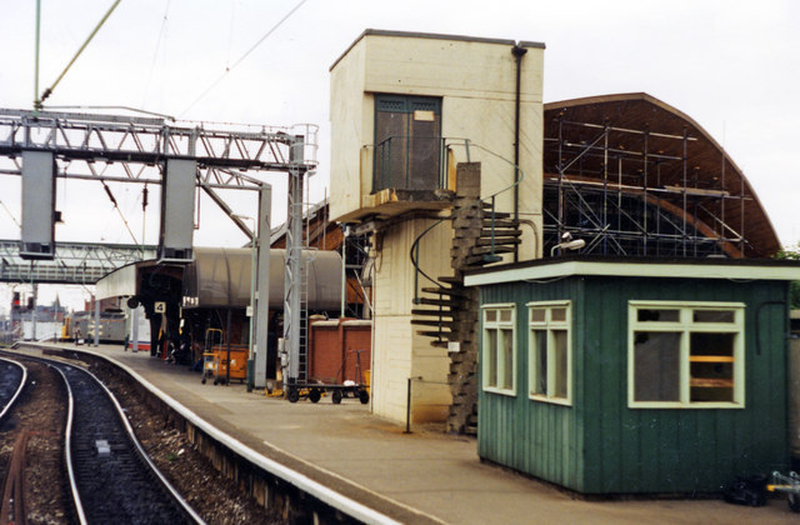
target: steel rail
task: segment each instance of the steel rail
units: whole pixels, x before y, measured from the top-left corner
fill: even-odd
[[[13,360],[0,357],[0,361],[8,363],[19,367],[22,371],[22,376],[19,385],[14,394],[6,405],[0,411],[0,421],[3,421],[5,417],[20,395],[27,382],[27,374],[28,376],[27,368],[23,364]]]
[[[216,441],[223,444],[234,453],[253,465],[278,478],[346,515],[367,524],[386,525],[399,525],[400,522],[377,510],[317,481],[302,473],[275,460],[269,458],[230,435],[220,430],[169,395],[159,389],[140,374],[128,366],[115,361],[102,354],[80,349],[79,352],[99,358],[120,368],[148,391],[162,401],[199,431]],[[385,497],[378,495],[379,497],[412,513],[424,516],[434,521],[436,519],[417,510]],[[299,462],[311,466],[341,480],[346,480],[337,474],[320,468],[299,457],[291,456]],[[365,488],[372,494],[377,494]]]
[[[132,444],[137,453],[151,472],[159,481],[163,489],[167,491],[174,500],[193,521],[198,524],[206,523],[168,481],[148,456],[135,434],[119,402],[110,390],[92,373],[84,368],[69,364],[59,363],[48,359],[26,356],[26,358],[42,362],[54,369],[62,376],[67,389],[68,401],[67,420],[65,432],[65,455],[70,487],[78,519],[81,525],[86,525],[88,522],[78,488],[73,464],[72,449],[72,434],[74,423],[74,416],[75,400],[69,380],[61,368],[72,368],[88,375],[95,383],[99,385],[112,402]]]
[[[205,522],[174,487],[170,483],[150,458],[137,438],[133,429],[122,407],[114,395],[102,381],[89,371],[80,367],[74,367],[85,372],[102,388],[112,401],[123,424],[126,429],[131,440],[138,453],[155,476],[158,478],[162,485],[181,506],[188,515],[198,524],[204,524]]]
[[[70,350],[95,357],[120,368],[149,392],[158,398],[197,429],[213,440],[223,444],[232,452],[257,467],[346,515],[366,524],[387,525],[398,525],[402,523],[377,510],[315,480],[304,474],[275,460],[268,458],[254,449],[228,434],[218,429],[172,397],[162,391],[136,371],[101,354],[83,349]],[[368,492],[411,513],[424,517],[434,522],[440,522],[436,518],[404,504],[378,494],[368,489],[362,488]],[[301,458],[287,454],[300,463],[313,467],[340,480],[347,481],[337,474],[320,468]],[[36,345],[25,345],[37,348],[43,348]],[[350,483],[356,487],[363,488],[358,485]]]
[[[67,408],[67,420],[65,428],[65,459],[67,467],[70,489],[72,496],[79,523],[82,525],[88,524],[78,490],[73,465],[71,450],[71,441],[74,411],[74,399],[68,379],[64,373],[59,367],[49,364],[53,368],[61,375],[67,390],[68,405]]]
[[[6,476],[2,494],[2,504],[0,508],[0,520],[4,523],[19,525],[27,525],[27,513],[25,497],[26,488],[25,477],[25,466],[29,433],[28,429],[22,429],[15,442],[12,455]]]

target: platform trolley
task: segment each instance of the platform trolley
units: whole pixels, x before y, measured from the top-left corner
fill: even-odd
[[[214,352],[203,352],[202,376],[201,383],[205,384],[208,378],[216,377],[217,364],[216,356]]]
[[[213,350],[215,346],[221,344],[223,335],[222,330],[218,329],[210,328],[206,330],[205,336],[203,358],[202,376],[201,383],[205,384],[208,378],[216,378],[218,360]]]
[[[330,393],[332,404],[340,404],[344,398],[357,398],[361,404],[368,404],[370,397],[369,387],[370,381],[370,370],[362,371],[361,364],[361,354],[366,350],[349,350],[356,354],[356,376],[360,381],[345,380],[340,384],[321,382],[304,382],[284,386],[287,400],[291,403],[295,403],[302,397],[306,397],[313,403],[318,403],[324,394]],[[344,365],[339,370],[341,374]]]
[[[777,471],[772,473],[773,483],[767,485],[767,490],[771,492],[782,492],[787,494],[788,501],[788,505],[791,511],[796,513],[800,513],[800,475],[793,471],[787,476]]]

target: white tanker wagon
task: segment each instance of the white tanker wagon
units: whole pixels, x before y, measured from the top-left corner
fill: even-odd
[[[182,310],[183,330],[191,334],[193,350],[192,361],[197,365],[202,358],[202,353],[212,352],[215,347],[231,345],[237,352],[246,352],[250,335],[248,309],[251,302],[251,249],[195,248],[193,262],[186,266],[183,275]],[[341,306],[341,289],[342,259],[337,251],[304,250],[303,302],[304,310],[300,322],[307,322],[309,314],[338,314]],[[267,307],[269,314],[269,326],[258,326],[257,330],[267,330],[266,376],[274,379],[277,374],[277,341],[283,335],[282,324],[283,316],[287,257],[285,249],[270,249],[269,290],[265,305],[258,303],[258,308]]]
[[[212,343],[229,342],[239,346],[248,342],[249,320],[246,314],[250,303],[252,250],[248,248],[209,248],[197,247],[193,249],[194,260],[187,264],[160,264],[155,261],[142,261],[116,270],[98,282],[98,297],[127,297],[128,339],[130,349],[133,341],[139,341],[139,350],[150,349],[151,354],[166,357],[170,343],[176,348],[186,345],[192,346],[192,361],[197,362],[206,344],[206,332],[211,329],[221,333]],[[338,252],[304,249],[304,300],[308,313],[338,314],[341,304],[342,259]],[[270,249],[269,291],[266,305],[270,313],[270,342],[275,343],[281,333],[277,324],[284,306],[284,287],[286,260],[286,249]],[[134,325],[139,327],[134,336]]]
[[[194,248],[194,262],[186,266],[183,281],[183,308],[245,308],[250,305],[251,279],[250,271],[252,252],[250,248]],[[337,251],[303,250],[303,261],[306,271],[304,286],[309,311],[339,311],[341,304],[341,281],[342,259]],[[286,259],[286,249],[270,249],[270,264],[268,306],[270,310],[282,310],[284,306],[284,291]]]

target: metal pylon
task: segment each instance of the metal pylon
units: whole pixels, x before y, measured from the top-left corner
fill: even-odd
[[[303,260],[302,256],[303,208],[303,187],[306,170],[302,169],[303,157],[303,136],[296,136],[291,152],[290,160],[297,165],[289,169],[288,192],[288,213],[287,217],[284,318],[284,349],[288,358],[283,371],[284,383],[289,387],[302,381],[301,372],[301,362],[306,352],[306,348],[301,348],[304,342],[301,338],[304,319],[307,315],[303,310],[302,298],[303,292]]]

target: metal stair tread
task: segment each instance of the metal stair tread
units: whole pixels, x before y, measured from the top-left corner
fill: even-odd
[[[511,219],[501,219],[496,217],[493,219],[490,217],[483,217],[482,222],[484,227],[494,224],[495,228],[515,228],[519,227],[519,222],[515,220]]]
[[[429,287],[425,287],[420,290],[425,293],[440,295],[449,295],[455,297],[467,297],[466,292],[462,289],[458,289],[441,287],[437,288]]]
[[[512,246],[496,245],[494,247],[490,246],[478,246],[472,247],[469,251],[470,255],[481,255],[495,253],[512,253],[515,251],[515,247]]]
[[[493,233],[495,237],[518,236],[522,236],[522,231],[516,228],[497,228],[497,226],[494,230],[490,228],[485,228],[481,229],[480,233],[480,237],[490,237]]]
[[[445,337],[451,333],[449,332],[435,331],[419,330],[415,332],[419,335],[433,337],[447,338]]]
[[[495,235],[494,240],[495,245],[502,244],[521,244],[522,240],[517,236],[499,236]],[[476,245],[481,246],[486,245],[490,245],[492,242],[492,238],[481,237],[476,240]]]
[[[427,326],[440,326],[444,328],[451,328],[453,324],[456,324],[456,321],[444,321],[433,319],[412,319],[411,322],[412,325]]]
[[[444,317],[453,318],[456,312],[449,310],[439,310],[417,309],[412,309],[412,315],[426,316],[439,317]]]
[[[457,308],[462,305],[462,301],[456,301],[440,299],[435,299],[422,297],[418,299],[418,304],[436,306],[441,306],[446,307]]]

